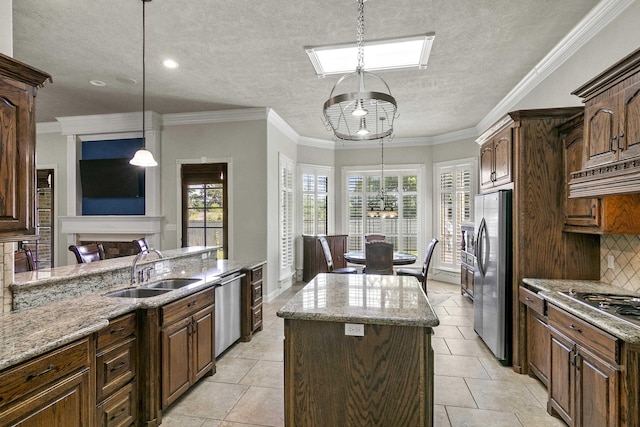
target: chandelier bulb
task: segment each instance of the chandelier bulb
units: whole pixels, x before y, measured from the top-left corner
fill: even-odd
[[[369,130],[366,127],[366,123],[364,117],[360,119],[360,126],[356,134],[361,136],[365,136],[369,134]]]
[[[364,116],[368,114],[368,109],[367,111],[364,107],[363,109],[363,101],[359,99],[356,103],[356,105],[355,109],[351,113],[353,116],[360,117]]]

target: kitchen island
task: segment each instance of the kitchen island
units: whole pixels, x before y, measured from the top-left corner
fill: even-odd
[[[284,356],[285,396],[285,426],[317,426],[338,425],[361,426],[433,426],[433,350],[431,344],[432,328],[438,325],[439,321],[418,281],[412,277],[371,275],[331,274],[320,273],[296,294],[277,314],[284,319],[285,329]]]

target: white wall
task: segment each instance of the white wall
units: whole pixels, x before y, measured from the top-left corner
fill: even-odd
[[[0,53],[10,57],[13,57],[13,37],[12,14],[13,14],[12,7],[12,0],[0,0]]]

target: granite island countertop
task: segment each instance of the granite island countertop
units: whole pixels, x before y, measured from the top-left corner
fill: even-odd
[[[562,293],[571,290],[578,292],[603,292],[615,294],[634,295],[639,295],[635,293],[600,281],[580,280],[544,279],[524,278],[523,283],[530,289],[537,291],[539,295],[549,302],[619,338],[627,342],[636,344],[640,343],[640,327],[610,315],[605,312],[581,303]]]
[[[313,320],[320,321],[428,327],[439,326],[439,321],[428,299],[415,278],[406,276],[354,274],[335,274],[321,273],[308,283],[277,312],[278,316],[287,319]]]
[[[111,287],[107,290],[97,291],[87,295],[75,296],[62,300],[8,313],[0,314],[0,371],[67,344],[98,331],[107,326],[110,320],[141,308],[152,308],[160,306],[215,285],[224,276],[246,269],[250,269],[265,263],[264,261],[240,260],[212,260],[199,264],[169,272],[157,277],[147,284],[166,278],[197,278],[201,280],[189,286],[149,298],[125,298],[104,296],[105,293],[113,291]],[[120,285],[120,290],[132,287],[128,282]],[[40,286],[35,282],[30,282],[24,286]]]

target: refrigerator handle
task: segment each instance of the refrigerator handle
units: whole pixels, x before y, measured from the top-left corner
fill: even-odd
[[[486,234],[486,223],[483,217],[479,226],[478,231],[476,238],[475,250],[475,254],[478,266],[480,272],[482,277],[484,277],[486,272],[484,262],[484,240],[483,238]]]

